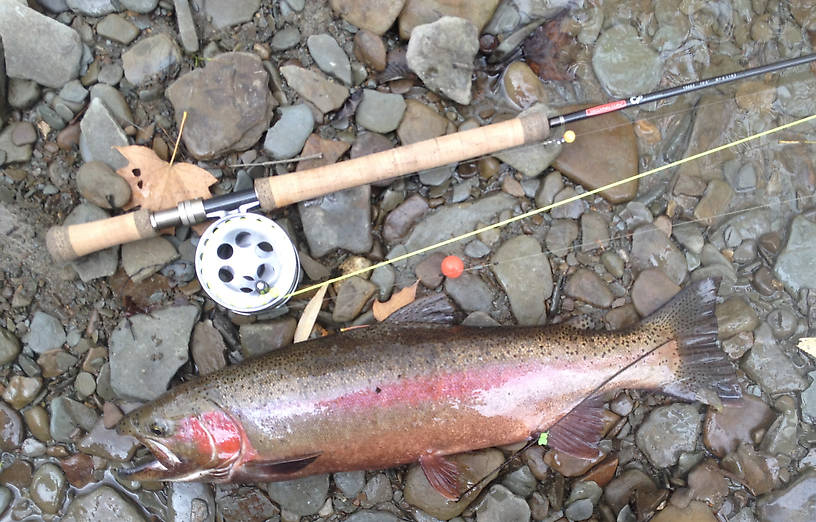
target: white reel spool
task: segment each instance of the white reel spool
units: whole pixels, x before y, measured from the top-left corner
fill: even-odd
[[[282,228],[272,220],[257,214],[240,212],[225,215],[208,228],[199,240],[195,258],[196,272],[203,289],[217,303],[239,314],[250,314],[283,304],[299,282],[300,274],[298,254],[292,242]]]

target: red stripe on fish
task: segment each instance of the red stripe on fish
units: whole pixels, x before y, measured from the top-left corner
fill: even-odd
[[[464,400],[471,400],[481,392],[485,396],[492,390],[505,387],[516,382],[522,383],[525,379],[528,385],[531,378],[543,378],[548,369],[536,364],[497,366],[488,371],[454,372],[443,375],[405,379],[395,383],[383,383],[366,390],[358,391],[321,401],[316,404],[317,408],[329,411],[340,409],[361,409],[375,406],[380,407],[399,405],[415,406],[420,404],[460,398]]]

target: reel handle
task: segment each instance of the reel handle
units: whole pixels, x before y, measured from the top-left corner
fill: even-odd
[[[71,261],[88,254],[124,243],[157,236],[159,232],[152,227],[150,220],[150,212],[146,210],[139,210],[111,218],[79,224],[64,226],[54,226],[49,229],[46,235],[46,246],[49,253],[56,262],[61,263]]]
[[[541,141],[549,136],[548,117],[541,111],[486,126],[454,133],[341,162],[295,173],[256,179],[253,185],[262,209],[271,210],[339,191],[461,161],[515,147]]]

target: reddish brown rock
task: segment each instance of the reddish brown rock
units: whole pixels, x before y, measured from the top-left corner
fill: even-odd
[[[657,489],[652,479],[642,471],[638,469],[628,469],[619,476],[611,481],[605,489],[604,496],[606,502],[617,514],[624,506],[628,504],[633,495],[640,491],[643,494],[654,492]]]
[[[545,454],[544,461],[549,466],[566,477],[574,477],[582,475],[586,473],[606,457],[606,453],[597,449],[597,454],[590,458],[575,457],[566,453],[555,450],[550,450]]]
[[[0,484],[6,484],[11,485],[19,489],[27,488],[31,482],[32,478],[32,466],[27,462],[19,459],[14,461],[9,465],[3,468],[0,472]]]
[[[614,113],[570,124],[577,137],[575,142],[563,147],[562,151],[555,161],[553,166],[573,181],[580,184],[587,189],[594,189],[634,175],[638,173],[638,154],[637,141],[631,121],[620,113]],[[627,202],[637,195],[638,182],[634,181],[604,191],[600,193],[608,201],[615,204]]]
[[[698,465],[689,473],[688,480],[688,485],[691,491],[691,495],[694,499],[702,501],[718,510],[724,499],[729,493],[729,482],[725,477],[715,461],[707,458],[704,462]]]
[[[405,145],[428,139],[434,138],[445,134],[448,124],[448,120],[431,107],[421,102],[407,98],[406,103],[406,109],[401,122],[397,130],[397,134],[402,144]]]
[[[475,25],[479,31],[485,26],[492,16],[500,0],[407,0],[406,4],[399,17],[399,25],[400,37],[407,40],[415,26],[431,23],[444,16],[452,16],[467,19]]]
[[[748,444],[741,444],[737,451],[729,454],[722,461],[722,468],[729,472],[732,479],[743,484],[749,490],[752,495],[758,496],[772,491],[780,482],[780,464],[776,458],[756,451]]]
[[[437,288],[442,282],[444,277],[441,271],[441,261],[445,258],[445,254],[440,252],[435,252],[416,265],[415,273],[420,282],[426,287],[431,288]]]
[[[755,431],[767,428],[775,418],[774,412],[759,398],[747,393],[737,400],[728,401],[720,412],[716,412],[713,408],[709,408],[703,425],[703,441],[706,447],[717,456],[722,457],[736,450],[741,443],[753,444]]]
[[[76,488],[82,488],[94,480],[93,473],[94,470],[93,459],[89,456],[82,453],[79,453],[63,459],[59,463],[69,483]]]
[[[56,138],[56,142],[59,148],[63,150],[71,150],[74,146],[78,146],[81,131],[79,123],[71,125],[69,125],[59,132]]]
[[[611,458],[607,458],[596,466],[580,479],[580,481],[595,481],[600,487],[604,487],[613,479],[618,466],[618,457],[613,457]]]
[[[680,291],[680,286],[676,284],[670,279],[662,271],[654,269],[646,269],[639,274],[633,285],[631,293],[632,301],[635,308],[640,315],[644,317],[650,314],[658,309]]]
[[[350,144],[345,142],[325,139],[316,134],[311,134],[306,141],[301,154],[304,156],[310,156],[320,154],[321,157],[314,159],[300,161],[297,167],[297,171],[307,170],[335,163],[349,148]]]
[[[335,13],[350,23],[362,29],[366,29],[376,34],[381,35],[391,27],[403,8],[406,0],[330,0],[330,4]]]
[[[688,506],[681,508],[671,505],[660,511],[652,520],[654,522],[717,522],[718,518],[714,516],[710,507],[703,502],[695,501],[691,501]]]
[[[205,375],[226,366],[225,356],[226,348],[223,338],[210,322],[199,322],[194,328],[191,340],[191,352],[200,376]]]
[[[387,242],[393,242],[401,238],[411,230],[411,229],[429,209],[427,202],[418,194],[414,194],[408,198],[387,215],[383,227],[383,238]]]
[[[25,431],[21,417],[18,413],[4,402],[0,402],[0,450],[5,451],[10,451],[19,448],[22,443]]]
[[[355,57],[375,71],[383,71],[386,66],[386,58],[387,54],[385,45],[381,37],[367,30],[364,29],[357,32],[354,38],[354,45],[353,50]]]

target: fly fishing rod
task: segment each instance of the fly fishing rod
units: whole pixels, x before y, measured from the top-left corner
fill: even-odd
[[[102,220],[75,225],[51,227],[46,236],[46,247],[56,262],[72,261],[82,256],[120,244],[157,236],[162,229],[175,226],[196,224],[211,219],[219,219],[201,236],[196,253],[196,269],[203,288],[218,303],[240,313],[253,313],[282,303],[299,282],[299,265],[297,251],[285,232],[272,220],[250,211],[257,208],[269,211],[343,190],[542,141],[549,136],[551,128],[640,105],[815,61],[816,53],[624,99],[549,118],[542,112],[535,112],[504,121],[411,144],[330,165],[293,173],[256,179],[253,189],[215,197],[182,201],[174,208],[151,212],[145,209]]]

